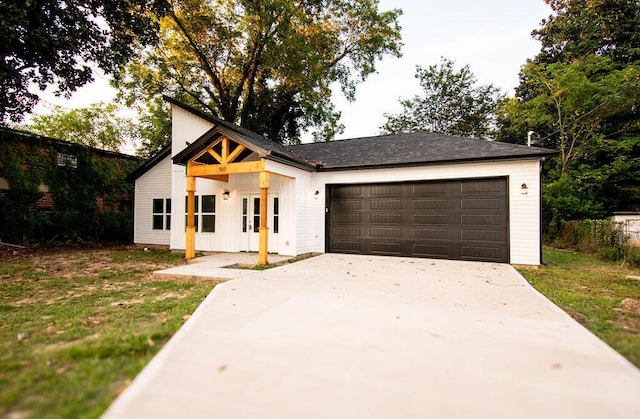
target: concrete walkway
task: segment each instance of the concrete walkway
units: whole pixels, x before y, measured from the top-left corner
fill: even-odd
[[[229,266],[236,265],[246,265],[248,266],[257,264],[258,258],[257,253],[216,253],[196,258],[190,261],[188,264],[157,271],[153,273],[158,276],[186,277],[207,278],[214,278],[223,281],[249,275],[255,274],[256,270],[246,269],[239,269],[229,268]],[[284,262],[291,258],[278,255],[270,255],[268,257],[268,264],[276,264]]]
[[[640,418],[640,371],[534,290],[510,265],[327,254],[232,280],[218,285],[183,327],[107,411],[104,418],[464,418]]]

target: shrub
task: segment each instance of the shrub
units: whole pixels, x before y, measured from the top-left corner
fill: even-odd
[[[602,258],[608,260],[622,260],[634,264],[640,261],[640,252],[628,246],[622,223],[615,222],[607,220],[580,220],[578,221],[569,221],[561,223],[561,229],[559,237],[555,243],[557,246],[571,248],[581,252],[585,252],[597,254]]]

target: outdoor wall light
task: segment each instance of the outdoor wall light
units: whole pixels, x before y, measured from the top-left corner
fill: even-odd
[[[319,199],[320,192],[317,189],[314,193],[314,199]]]
[[[521,195],[528,195],[528,187],[526,183],[523,183],[521,186]]]
[[[225,200],[225,201],[229,199],[230,195],[230,194],[229,190],[225,189],[222,195],[223,195],[223,200]]]

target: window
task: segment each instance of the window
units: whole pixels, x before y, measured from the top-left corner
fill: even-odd
[[[169,198],[165,200],[165,228],[166,230],[170,230],[171,224],[171,199]]]
[[[278,197],[274,197],[273,202],[273,233],[276,234],[279,232],[279,199]]]
[[[215,232],[215,220],[216,202],[215,195],[203,195],[201,199],[202,208],[201,206],[202,225],[202,232]]]
[[[259,233],[260,225],[260,198],[254,198],[253,201],[253,227],[254,233]]]
[[[195,228],[195,232],[198,232],[199,226],[199,196],[195,196],[194,216]],[[185,230],[188,223],[188,197],[189,196],[185,197]]]
[[[152,226],[153,230],[170,230],[171,210],[171,199],[153,199],[152,210]]]
[[[247,198],[243,198],[242,203],[242,232],[245,233],[247,232],[247,228],[248,208],[248,200]]]
[[[69,154],[63,153],[57,153],[57,166],[62,167],[66,167],[77,168],[78,161],[76,155]]]

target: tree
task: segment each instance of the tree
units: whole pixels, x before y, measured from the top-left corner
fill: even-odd
[[[119,115],[119,109],[115,104],[96,103],[88,107],[68,110],[56,105],[49,114],[35,116],[30,124],[23,126],[25,130],[41,135],[85,145],[112,151],[118,151],[124,146],[138,143],[140,134],[136,125],[131,119]]]
[[[558,149],[560,153],[560,173],[565,174],[570,168],[584,159],[588,150],[604,140],[606,133],[606,125],[609,119],[633,108],[640,98],[640,66],[627,65],[623,70],[616,70],[611,60],[605,57],[592,56],[574,64],[555,63],[542,66],[531,62],[522,68],[521,78],[526,81],[529,90],[536,93],[530,100],[520,102],[516,100],[505,105],[504,114],[509,114],[505,119],[525,121],[521,125],[533,129],[544,137],[545,146]],[[522,131],[519,138],[526,138]]]
[[[615,63],[621,66],[638,61],[640,57],[640,4],[637,0],[545,0],[551,7],[555,14],[542,21],[541,28],[533,31],[533,36],[542,43],[541,53],[536,57],[536,62],[541,63],[571,62],[593,55],[608,57]]]
[[[543,198],[545,205],[545,224],[555,230],[565,219],[598,216],[621,210],[640,210],[640,80],[640,3],[636,0],[546,0],[554,12],[532,35],[542,43],[542,51],[523,66],[515,97],[505,102],[500,111],[500,140],[523,143],[529,130],[534,130],[541,145],[556,148],[560,151],[559,157],[547,165]]]
[[[417,65],[415,77],[420,80],[420,85],[424,91],[423,96],[415,96],[411,99],[400,100],[404,111],[396,115],[385,113],[387,120],[381,127],[382,131],[388,133],[419,131],[425,131],[487,139],[492,137],[495,129],[495,121],[498,104],[502,97],[498,88],[490,84],[478,86],[476,78],[467,65],[456,71],[454,67],[454,61],[442,57],[440,65],[432,65],[425,69]]]
[[[154,48],[141,49],[137,58],[128,68],[126,74],[116,82],[126,103],[148,108],[147,115],[159,114],[159,105],[157,98],[164,93],[280,142],[296,142],[302,130],[315,128],[316,139],[328,139],[339,126],[337,122],[339,117],[330,101],[332,83],[338,82],[348,98],[353,99],[356,85],[374,71],[376,61],[386,54],[400,56],[400,29],[398,23],[399,10],[379,12],[377,0],[360,0],[347,2],[339,0],[232,0],[213,2],[202,0],[172,1],[173,8],[161,22],[161,42]]]
[[[77,88],[93,80],[93,67],[96,66],[108,74],[116,72],[131,58],[136,44],[150,45],[156,41],[158,26],[156,15],[163,15],[167,10],[166,0],[76,0],[26,1],[10,0],[0,2],[0,52],[2,56],[0,63],[0,123],[18,122],[38,103],[38,95],[33,92],[34,87],[42,90],[52,85],[56,86],[56,95],[68,95]]]

